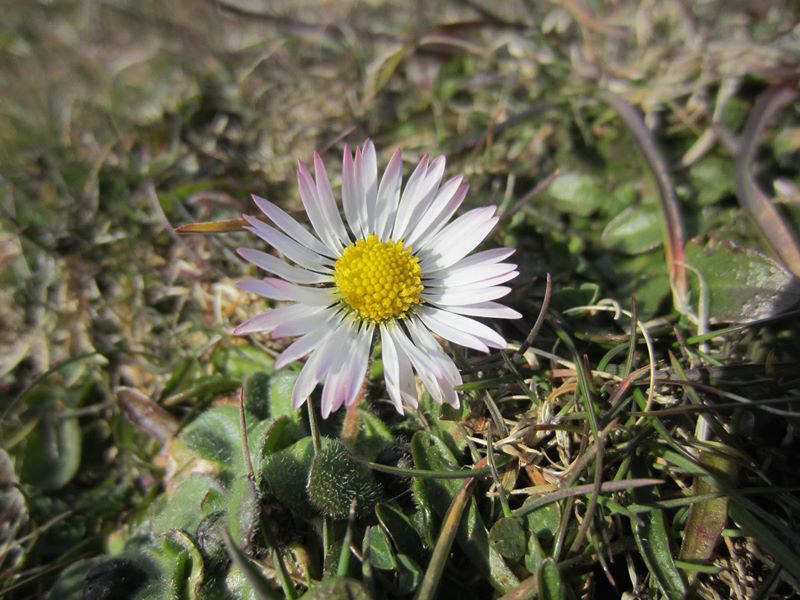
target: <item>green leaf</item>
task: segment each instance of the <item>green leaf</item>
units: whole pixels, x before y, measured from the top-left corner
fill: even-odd
[[[525,532],[517,519],[512,517],[506,517],[498,520],[492,527],[489,534],[489,540],[493,547],[504,557],[513,560],[518,560],[524,556],[526,548],[526,543]]]
[[[560,288],[552,294],[551,301],[551,306],[559,311],[578,306],[585,306],[594,304],[599,296],[599,286],[594,283],[584,283],[577,287],[568,287]]]
[[[370,469],[354,459],[343,443],[337,439],[332,439],[313,459],[306,487],[311,502],[324,514],[335,519],[346,519],[349,513],[352,501],[355,500],[358,514],[366,514],[372,511],[375,504],[381,497],[381,489]]]
[[[395,436],[381,419],[366,409],[359,407],[358,424],[358,429],[354,436],[347,441],[354,454],[367,460],[374,460],[379,453],[396,442]]]
[[[374,567],[384,570],[391,570],[396,568],[397,564],[391,542],[388,536],[381,527],[372,526],[367,528],[364,538],[362,551],[367,555],[370,562]]]
[[[639,317],[644,319],[649,318],[663,307],[671,296],[671,290],[665,264],[664,252],[661,248],[655,251],[630,257],[616,258],[611,255],[602,256],[595,264],[604,271],[605,276],[619,285],[617,293],[619,298],[628,298],[634,294],[636,298]]]
[[[757,251],[730,243],[710,243],[703,247],[693,241],[686,245],[686,261],[700,272],[710,301],[708,309],[711,322],[745,322],[769,317],[784,312],[800,301],[800,284],[781,266],[773,259]],[[693,297],[699,298],[701,290],[696,278],[690,277],[693,289]]]
[[[240,471],[243,458],[241,444],[240,421],[239,408],[235,406],[220,406],[205,411],[182,430],[178,437],[186,446],[198,456],[215,464],[228,481]]]
[[[541,563],[537,572],[539,596],[542,600],[560,600],[565,597],[563,582],[556,562],[551,558],[545,558]]]
[[[391,77],[408,54],[408,48],[404,45],[397,44],[390,46],[375,57],[367,66],[365,76],[365,101],[371,101],[385,86],[389,81]]]
[[[87,574],[97,565],[105,561],[105,557],[95,557],[95,558],[80,560],[67,566],[58,576],[55,583],[46,596],[47,600],[83,600],[85,597],[85,587],[87,584]]]
[[[227,531],[223,531],[223,537],[230,557],[234,564],[245,576],[255,596],[259,600],[277,600],[281,598],[281,594],[277,591],[258,565],[249,559],[233,541]]]
[[[201,590],[205,580],[205,573],[203,557],[199,549],[192,538],[191,538],[184,532],[176,529],[171,531],[167,534],[167,538],[173,545],[174,551],[180,552],[180,548],[187,553],[189,558],[189,571],[188,576],[184,576],[185,582],[187,586],[187,593],[189,600],[197,600],[200,598]]]
[[[696,195],[698,203],[703,206],[713,205],[723,198],[733,194],[735,190],[735,185],[733,175],[734,165],[719,158],[711,155],[694,165],[689,171],[689,177]]]
[[[720,497],[696,503],[691,505],[686,523],[684,537],[679,556],[681,560],[692,562],[704,562],[710,560],[727,522],[728,502],[728,497]],[[701,451],[699,458],[699,462],[713,470],[733,477],[736,472],[736,463],[730,458],[716,453]],[[714,478],[707,476],[701,476],[695,479],[692,495],[697,496],[719,492],[719,486]]]
[[[265,491],[272,494],[282,504],[288,508],[296,515],[302,518],[309,517],[317,513],[311,504],[306,489],[306,485],[314,454],[312,439],[308,437],[304,437],[288,448],[264,456],[261,472],[261,480]]]
[[[40,419],[36,426],[27,437],[20,475],[22,481],[46,491],[52,491],[60,489],[72,480],[78,471],[81,461],[81,431],[77,418],[60,418],[58,414],[45,413]]]
[[[327,578],[312,586],[302,597],[305,600],[370,600],[370,596],[360,582],[352,579],[341,577]]]
[[[274,358],[257,346],[252,344],[238,344],[231,346],[219,346],[212,356],[212,361],[217,371],[221,374],[241,382],[254,372],[271,372]]]
[[[287,368],[276,372],[271,378],[269,388],[269,398],[270,416],[275,417],[285,415],[294,422],[298,423],[302,421],[303,412],[293,408],[291,402],[292,391],[299,372],[295,369]]]
[[[378,503],[375,508],[376,515],[380,523],[386,531],[399,552],[409,555],[417,559],[421,559],[423,554],[423,549],[422,542],[417,531],[406,515],[392,505],[387,503]]]
[[[548,546],[554,541],[559,525],[561,517],[560,508],[558,503],[551,503],[536,509],[526,514],[526,522],[529,533],[535,535],[543,545]],[[536,497],[528,497],[523,504],[523,507],[536,501]]]
[[[627,254],[634,255],[649,251],[660,246],[663,241],[663,237],[660,211],[658,205],[640,204],[625,209],[608,223],[602,233],[601,240],[606,248]]]
[[[417,589],[423,579],[424,573],[421,567],[409,556],[400,552],[397,556],[397,586],[396,590],[398,594],[408,594]]]
[[[745,505],[735,498],[731,498],[729,508],[729,514],[739,525],[746,535],[755,539],[758,544],[794,577],[800,579],[800,555],[784,543],[770,528],[765,525],[748,510]]]
[[[470,498],[457,533],[456,541],[475,566],[488,576],[491,584],[497,589],[504,592],[516,586],[519,582],[497,551],[489,543],[488,533],[478,510],[474,498]],[[413,436],[411,445],[415,468],[440,471],[459,469],[457,462],[443,441],[425,432],[419,431]],[[431,508],[433,512],[441,518],[446,514],[462,484],[459,480],[414,479],[413,488],[419,501]]]
[[[667,598],[683,598],[687,591],[686,585],[674,562],[673,555],[668,538],[666,522],[663,510],[654,509],[641,515],[639,522],[632,520],[631,525],[638,550],[655,582]],[[659,499],[658,489],[654,486],[635,488],[631,490],[634,500],[638,504],[651,504]],[[631,462],[631,472],[636,477],[646,477],[650,475],[643,458],[636,456]]]
[[[600,209],[609,202],[610,195],[595,177],[577,172],[566,172],[555,179],[547,189],[547,194],[556,200],[556,208],[564,212],[578,216],[588,216]]]
[[[169,488],[167,494],[159,498],[151,507],[152,521],[152,532],[157,533],[164,533],[172,529],[180,528],[194,533],[203,518],[213,512],[220,510],[223,506],[227,492],[225,488],[216,478],[206,475],[195,474],[183,480],[175,488]]]
[[[245,411],[253,418],[257,420],[263,420],[267,419],[271,416],[269,392],[271,381],[271,376],[267,373],[263,372],[259,372],[252,375],[245,381],[243,389]]]
[[[291,422],[288,417],[282,416],[272,421],[265,421],[258,424],[250,434],[249,439],[251,446],[251,452],[256,463],[253,468],[259,469],[266,457],[275,452],[285,449],[304,437],[306,437],[299,426]]]
[[[212,581],[215,591],[218,590],[218,594],[216,597],[228,600],[260,600],[255,587],[251,585],[244,571],[236,564],[232,564],[227,573],[224,580],[220,578],[216,578]],[[211,600],[215,597],[209,594],[208,598]]]
[[[128,542],[122,555],[100,561],[86,574],[87,584],[93,584],[96,588],[92,597],[113,598],[131,597],[140,600],[159,600],[163,598],[197,598],[203,578],[203,565],[201,555],[192,539],[182,532],[175,530],[165,535],[153,536],[146,535],[134,537]]]
[[[244,475],[235,479],[228,492],[227,501],[227,519],[230,535],[239,547],[247,548],[252,540],[255,531],[259,524],[260,508],[259,499],[254,489],[254,483],[250,481],[248,476]]]

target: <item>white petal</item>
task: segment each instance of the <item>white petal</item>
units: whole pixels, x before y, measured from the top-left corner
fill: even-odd
[[[341,336],[343,332],[341,326],[334,330],[331,330],[321,344],[311,355],[299,374],[292,392],[292,407],[296,409],[306,401],[320,380],[324,379],[331,366],[341,354],[339,350],[342,340]]]
[[[349,244],[350,240],[339,212],[328,176],[323,161],[318,153],[314,152],[313,156],[317,191],[317,196],[322,210],[322,214],[327,225],[332,228],[334,236],[338,241],[337,246],[345,246]]]
[[[413,317],[404,321],[414,339],[413,343],[405,335],[399,326],[391,331],[394,340],[399,349],[407,355],[423,383],[433,399],[438,403],[446,402],[454,406],[458,407],[458,398],[454,386],[461,383],[461,377],[453,362],[443,353],[434,339],[425,328]]]
[[[254,316],[245,321],[235,328],[234,333],[238,335],[259,332],[270,333],[279,325],[284,322],[293,320],[297,318],[305,318],[309,316],[323,311],[324,307],[311,307],[300,304],[295,304],[288,306],[282,306]]]
[[[451,266],[448,271],[453,270],[468,269],[485,265],[498,263],[512,255],[516,250],[512,248],[493,248],[475,253],[460,260]]]
[[[431,287],[454,288],[488,287],[498,285],[516,277],[520,273],[516,270],[516,265],[508,263],[499,263],[458,270],[449,269],[441,271],[441,276],[433,278],[423,278],[423,284],[426,288]]]
[[[324,202],[318,194],[317,185],[302,162],[298,161],[297,174],[297,183],[303,205],[314,229],[329,249],[333,256],[340,256],[342,247],[333,224],[324,206]]]
[[[442,155],[427,163],[427,156],[423,159],[426,168],[422,171],[423,161],[410,178],[402,195],[393,232],[393,239],[404,239],[423,217],[435,195],[444,172],[445,161]]]
[[[250,279],[241,281],[236,284],[239,289],[257,294],[270,299],[281,301],[291,301],[313,306],[328,306],[334,302],[331,288],[315,288],[297,285],[275,278],[267,278],[261,279]]]
[[[291,265],[277,257],[255,249],[247,248],[238,248],[237,253],[244,259],[260,268],[281,278],[294,283],[305,284],[315,284],[332,281],[331,276],[311,271]]]
[[[493,216],[496,207],[491,206],[471,210],[442,229],[418,255],[421,259],[420,265],[425,273],[431,274],[436,271],[451,266],[470,252],[483,241],[497,223],[498,218]]]
[[[378,190],[376,204],[376,231],[381,241],[385,241],[389,238],[396,214],[400,196],[402,177],[402,152],[398,149],[392,155],[382,177]]]
[[[339,352],[331,364],[327,374],[324,378],[323,388],[321,396],[320,412],[323,419],[327,419],[329,415],[337,409],[341,403],[337,394],[339,385],[340,373],[344,364],[347,360],[347,354]]]
[[[398,233],[405,229],[411,213],[411,205],[410,200],[416,201],[416,191],[420,184],[421,180],[427,171],[430,159],[427,153],[422,158],[404,186],[393,226],[391,237],[396,240],[398,239]]]
[[[354,325],[349,321],[342,324],[341,329],[347,330],[340,336],[336,334],[331,343],[337,345],[341,349],[341,336],[346,338],[346,351],[339,352],[337,357],[331,365],[326,376],[321,399],[321,414],[324,419],[344,405],[348,407],[354,403],[362,386],[366,372],[369,353],[374,330],[374,326],[360,327]]]
[[[360,189],[360,180],[356,174],[355,165],[348,145],[345,145],[343,156],[342,175],[342,196],[344,212],[349,227],[356,238],[366,238],[364,224],[361,220],[360,215],[360,204],[362,200]]]
[[[328,247],[315,237],[305,228],[283,210],[268,200],[253,195],[252,198],[260,210],[272,220],[275,225],[279,228],[287,235],[299,243],[319,254],[334,257],[336,256]]]
[[[424,325],[416,318],[407,319],[407,325],[415,344],[424,349],[432,361],[436,366],[435,373],[445,400],[453,407],[458,408],[459,404],[458,395],[454,388],[462,383],[461,374],[452,359],[445,354],[438,343]]]
[[[435,333],[448,340],[464,346],[487,352],[489,347],[504,349],[507,345],[505,339],[486,325],[467,317],[430,307],[423,307],[417,314],[426,326]]]
[[[457,306],[436,303],[436,306],[446,311],[466,315],[491,318],[516,319],[523,317],[520,313],[499,303],[489,301],[469,305]]]
[[[366,140],[360,158],[356,164],[357,173],[360,180],[361,189],[363,196],[362,200],[365,210],[364,215],[367,233],[378,233],[376,216],[377,212],[376,206],[378,185],[377,172],[377,158],[373,142],[370,140]]]
[[[415,384],[410,360],[404,352],[398,347],[393,338],[391,331],[397,327],[393,325],[381,324],[380,329],[381,334],[382,356],[384,368],[384,376],[387,392],[397,411],[403,415],[403,403],[416,408],[418,404]]]
[[[404,239],[409,245],[413,244],[422,246],[446,224],[461,204],[466,196],[469,186],[463,182],[463,176],[458,175],[445,183],[437,192],[427,209]]]
[[[433,399],[440,404],[444,401],[444,395],[438,383],[437,378],[433,371],[435,367],[435,363],[428,354],[423,350],[414,346],[402,331],[400,327],[396,327],[391,330],[391,334],[397,346],[409,359],[420,378]]]
[[[422,298],[427,301],[436,304],[452,305],[457,306],[479,303],[500,298],[508,294],[512,289],[504,286],[495,286],[487,288],[460,290],[441,290],[435,289],[423,291]]]
[[[292,319],[286,319],[274,328],[272,334],[272,338],[292,337],[306,334],[322,327],[330,320],[335,311],[328,309],[319,312],[316,307],[307,307],[308,309],[304,314]]]
[[[333,263],[327,258],[309,249],[277,230],[263,222],[248,215],[242,217],[251,225],[245,229],[254,233],[276,249],[282,254],[300,266],[309,270],[327,273],[332,272],[330,268]]]
[[[314,350],[324,341],[330,330],[326,327],[322,327],[311,331],[296,340],[284,350],[277,358],[274,364],[275,369],[280,369],[298,360]]]
[[[456,292],[474,290],[498,286],[515,278],[520,274],[515,270],[510,272],[490,278],[465,284],[454,286],[446,286],[449,291]]]
[[[357,335],[355,346],[352,350],[352,354],[348,357],[342,375],[339,379],[340,393],[342,395],[344,406],[349,407],[353,405],[363,384],[367,369],[369,353],[374,332],[374,326],[370,325],[361,328]]]
[[[326,353],[328,336],[323,342],[311,355],[302,368],[295,382],[292,392],[292,408],[297,409],[304,403],[311,394],[319,381],[318,370],[319,363],[325,359],[329,359],[336,356],[336,353]]]

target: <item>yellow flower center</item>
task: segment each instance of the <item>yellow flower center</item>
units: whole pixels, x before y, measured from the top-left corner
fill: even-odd
[[[363,318],[378,322],[393,318],[403,317],[412,305],[419,303],[423,289],[419,259],[411,255],[411,247],[405,248],[403,242],[390,240],[382,243],[375,234],[370,234],[366,240],[358,240],[345,248],[341,257],[336,261],[334,277],[337,289],[345,303]]]

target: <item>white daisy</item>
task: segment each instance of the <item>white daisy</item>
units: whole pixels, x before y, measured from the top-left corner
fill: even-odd
[[[386,389],[396,409],[402,414],[404,405],[418,406],[414,370],[434,400],[458,407],[459,399],[455,388],[463,382],[454,362],[444,353],[433,334],[457,344],[485,352],[506,347],[506,341],[496,331],[469,317],[520,318],[521,314],[494,301],[511,291],[502,284],[519,275],[514,264],[503,261],[514,252],[509,248],[490,249],[468,256],[484,239],[498,222],[494,206],[472,209],[448,224],[466,196],[468,186],[460,175],[441,184],[446,162],[442,155],[430,161],[426,154],[401,190],[402,162],[400,150],[393,154],[379,182],[375,148],[369,140],[353,154],[346,146],[343,159],[342,198],[347,229],[339,213],[321,156],[314,152],[315,177],[299,162],[297,174],[300,195],[314,234],[270,201],[254,196],[255,203],[275,227],[245,214],[250,230],[282,254],[285,260],[255,249],[239,248],[239,255],[273,276],[239,282],[239,288],[273,300],[292,303],[256,315],[235,328],[236,334],[265,333],[275,338],[299,336],[276,360],[276,369],[309,355],[293,387],[292,406],[300,407],[320,382],[324,382],[321,403],[322,417],[355,402],[365,377],[372,341],[377,331],[381,340]]]

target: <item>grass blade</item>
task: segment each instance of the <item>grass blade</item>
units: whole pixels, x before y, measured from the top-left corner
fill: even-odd
[[[469,479],[462,484],[461,488],[454,498],[443,520],[441,531],[430,561],[416,596],[416,600],[431,600],[436,597],[436,590],[447,563],[452,546],[459,528],[462,516],[471,496],[474,479]]]

